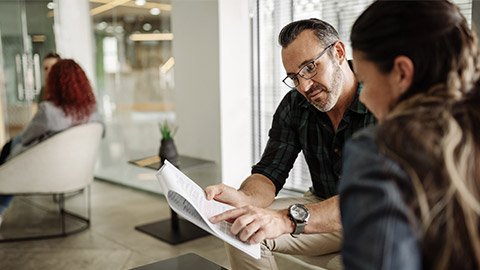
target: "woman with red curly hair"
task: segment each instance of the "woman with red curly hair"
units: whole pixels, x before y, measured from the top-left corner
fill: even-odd
[[[11,141],[4,146],[0,158],[0,165],[44,140],[52,136],[73,126],[91,122],[102,122],[102,118],[97,111],[96,101],[90,84],[83,70],[74,60],[68,59],[64,59],[58,61],[51,69],[47,78],[47,84],[46,101],[41,102],[36,113],[33,118],[20,134],[16,135]],[[2,195],[0,198],[0,226],[4,214],[10,203],[13,198],[11,195]]]

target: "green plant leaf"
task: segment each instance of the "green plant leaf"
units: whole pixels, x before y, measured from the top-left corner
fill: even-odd
[[[160,131],[162,135],[162,139],[165,140],[173,140],[173,138],[177,132],[178,130],[178,126],[175,126],[169,125],[169,123],[165,120],[163,124],[159,122],[158,124]],[[172,128],[173,126],[173,130]]]

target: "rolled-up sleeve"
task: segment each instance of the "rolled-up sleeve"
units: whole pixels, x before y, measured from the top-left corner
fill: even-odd
[[[345,269],[421,269],[421,254],[418,237],[413,230],[412,225],[415,220],[411,211],[406,204],[398,185],[403,186],[411,181],[407,173],[395,162],[380,153],[374,141],[376,128],[369,128],[354,136],[346,145],[344,154],[343,177],[339,187],[341,212],[344,240],[341,253]]]

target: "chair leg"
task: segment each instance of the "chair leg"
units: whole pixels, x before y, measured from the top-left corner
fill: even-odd
[[[61,217],[61,232],[57,234],[46,235],[23,237],[18,237],[12,238],[0,239],[0,243],[7,242],[33,240],[47,239],[54,238],[71,235],[85,230],[90,227],[91,209],[91,193],[90,186],[87,186],[87,217],[71,212],[65,209],[65,194],[56,194],[58,199],[58,207]],[[75,220],[79,221],[82,225],[76,229],[72,230],[67,230],[66,221],[67,215]]]
[[[66,225],[65,216],[64,201],[64,193],[60,194],[59,195],[59,199],[58,204],[61,217],[62,235],[66,235]]]
[[[65,199],[67,199],[71,197],[73,197],[84,192],[84,189],[80,189],[80,190],[63,195],[65,196]],[[53,194],[52,196],[52,200],[55,204],[56,203],[58,202],[58,198],[59,194]]]

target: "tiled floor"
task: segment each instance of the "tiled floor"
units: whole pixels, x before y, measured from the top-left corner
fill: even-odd
[[[51,270],[60,269],[74,270],[79,269],[128,269],[189,253],[194,253],[228,269],[230,268],[223,242],[214,236],[206,236],[177,245],[171,245],[134,229],[135,226],[170,218],[170,210],[163,196],[95,179],[91,187],[91,224],[90,228],[82,232],[65,237],[43,240],[23,241],[0,243],[0,269],[4,270],[13,269],[47,269]],[[7,238],[11,235],[44,232],[59,228],[57,219],[52,218],[56,205],[53,201],[52,196],[17,196],[6,214],[4,223],[0,229],[0,238]],[[85,192],[66,199],[67,208],[83,213],[87,193]],[[287,257],[282,256],[276,259],[280,269],[309,269]]]
[[[0,243],[0,269],[127,269],[188,253],[195,253],[222,266],[229,268],[228,260],[223,246],[223,242],[211,235],[173,246],[134,229],[138,225],[169,218],[170,212],[165,200],[162,196],[133,189],[102,181],[95,180],[91,188],[92,216],[92,224],[88,230],[66,237],[44,240],[25,241],[4,243]],[[18,231],[27,223],[37,226],[32,220],[37,220],[45,217],[46,209],[52,209],[53,203],[52,196],[22,197],[18,196],[14,201],[6,216],[5,221],[0,232],[4,238],[6,233]],[[87,194],[80,194],[66,201],[71,207],[78,208],[77,197],[82,198]],[[49,227],[56,225],[54,221]]]

